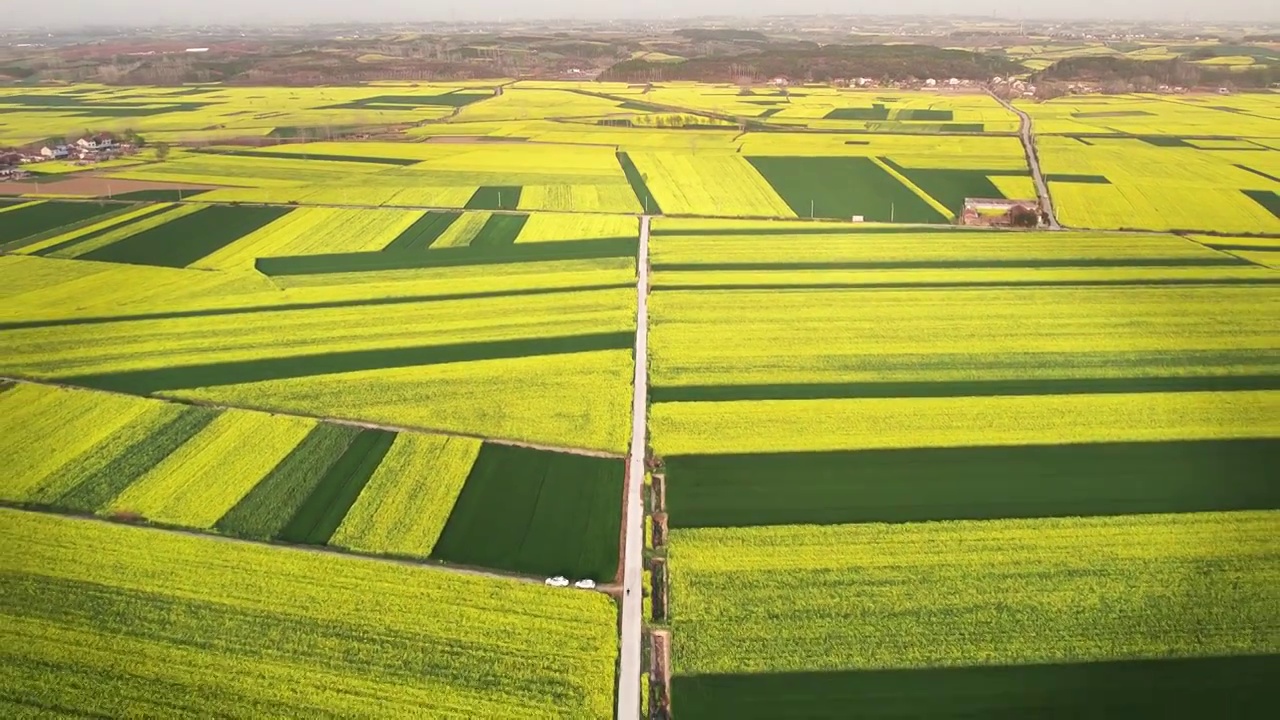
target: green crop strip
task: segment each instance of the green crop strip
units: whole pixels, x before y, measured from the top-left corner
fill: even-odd
[[[258,271],[269,276],[362,272],[438,267],[453,267],[512,263],[622,257],[634,257],[638,240],[634,238],[545,243],[518,243],[513,245],[449,247],[416,254],[394,252],[372,252],[260,258],[254,263]]]
[[[1280,375],[1253,375],[1247,376],[1080,378],[1015,380],[983,380],[932,382],[880,382],[668,387],[655,387],[650,389],[650,401],[654,403],[673,402],[723,402],[746,401],[915,397],[977,397],[1023,395],[1183,392],[1219,392],[1253,390],[1280,390]]]
[[[458,212],[428,212],[383,248],[382,252],[401,252],[410,253],[422,251],[430,247],[462,214]]]
[[[879,157],[881,161],[898,172],[957,215],[961,213],[967,198],[1002,198],[1006,197],[988,178],[993,175],[1004,176],[1030,177],[1029,173],[1002,171],[938,169],[914,169],[902,167],[887,157]]]
[[[1152,659],[1087,663],[817,672],[757,673],[734,675],[676,675],[672,681],[672,698],[678,698],[681,718],[732,718],[736,720],[766,720],[797,716],[818,720],[924,717],[937,719],[1063,717],[1123,717],[1135,720],[1227,716],[1238,718],[1266,718],[1275,712],[1273,682],[1280,673],[1280,654],[1254,656]]]
[[[319,309],[351,307],[372,307],[472,299],[545,295],[563,293],[634,288],[634,284],[624,283],[615,283],[567,287],[536,288],[428,295],[414,295],[393,297],[307,303],[289,303],[278,305],[148,313],[133,315],[86,317],[0,323],[0,331],[28,328],[57,327],[151,320],[222,316],[287,311],[303,311]]]
[[[215,525],[218,530],[229,534],[255,539],[265,540],[278,536],[298,513],[333,467],[342,457],[360,432],[357,428],[323,423],[312,430],[294,450]]]
[[[944,223],[948,219],[867,157],[765,157],[747,158],[799,217],[842,218],[860,216],[869,221],[887,222]]]
[[[671,527],[713,527],[880,522],[893,523],[967,519],[1032,518],[1269,509],[1280,508],[1280,487],[1269,479],[1280,458],[1280,439],[944,448],[795,453],[679,456],[666,458]]]
[[[524,573],[611,581],[617,572],[624,466],[621,460],[581,456],[486,443],[482,448],[430,557],[447,562],[481,566]]]
[[[68,249],[93,240],[104,235],[118,231],[145,220],[152,220],[181,209],[180,206],[167,207],[152,213],[140,216],[131,220],[99,229],[81,236],[40,249],[31,254],[47,258],[57,252]]]
[[[661,207],[650,191],[643,175],[638,169],[627,153],[619,150],[617,157],[626,177],[634,192],[640,205],[646,214],[653,215],[659,215],[663,214]]]
[[[187,366],[70,377],[62,379],[70,384],[137,394],[148,394],[165,391],[367,370],[543,355],[563,354],[631,348],[634,337],[626,331],[572,336],[402,348],[365,350]]]
[[[470,247],[485,248],[497,248],[513,245],[528,220],[529,215],[509,215],[495,214],[490,217],[469,244]]]
[[[85,202],[69,202],[47,201],[28,207],[16,209],[6,212],[0,220],[0,244],[9,243],[26,238],[37,233],[53,230],[98,217],[120,210],[121,206],[117,204]],[[9,251],[17,248],[8,246]]]
[[[199,260],[255,230],[291,212],[291,208],[261,207],[211,206],[163,225],[144,231],[82,255],[78,259],[141,265],[181,268]]]
[[[174,452],[202,430],[218,416],[219,411],[201,407],[186,407],[179,415],[152,434],[139,438],[123,452],[95,473],[54,501],[53,505],[67,509],[91,512],[103,507],[133,482]]]
[[[284,541],[305,544],[325,544],[337,529],[395,440],[396,433],[379,430],[365,430],[360,432],[328,470],[301,504],[276,538]]]
[[[482,186],[477,189],[465,206],[466,210],[515,210],[518,206],[522,190],[521,186]]]

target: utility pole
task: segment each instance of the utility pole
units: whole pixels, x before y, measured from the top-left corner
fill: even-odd
[[[891,202],[891,222],[895,222],[895,212],[896,208],[895,203]]]

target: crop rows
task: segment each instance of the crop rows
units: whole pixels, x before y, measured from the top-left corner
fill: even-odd
[[[610,580],[615,572],[620,521],[621,462],[485,444],[476,439],[362,429],[303,418],[170,404],[158,401],[23,384],[0,394],[6,453],[12,460],[0,496],[7,501],[215,532],[243,538],[331,546],[372,554],[434,559],[533,574],[569,574]],[[502,539],[502,529],[516,532]]]
[[[0,564],[5,580],[0,605],[12,660],[0,672],[7,702],[20,708],[57,706],[62,712],[133,714],[307,715],[367,713],[372,702],[385,714],[450,714],[461,706],[490,717],[606,717],[611,706],[617,641],[613,605],[599,594],[557,592],[535,585],[253,544],[218,542],[182,534],[0,509],[0,524],[13,536]]]
[[[1280,350],[1272,326],[1280,275],[1206,242],[1158,235],[936,233],[845,230],[780,223],[717,223],[660,219],[651,252],[656,290],[651,300],[649,441],[665,468],[673,660],[672,711],[682,717],[996,716],[1015,706],[1033,715],[1175,714],[1188,706],[1257,712],[1277,653],[1277,495],[1268,470],[1280,459]],[[1160,692],[1136,691],[1124,678]]]

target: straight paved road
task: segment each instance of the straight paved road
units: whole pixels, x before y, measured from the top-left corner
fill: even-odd
[[[995,93],[991,93],[993,97],[1005,107],[1019,116],[1021,123],[1020,134],[1042,207],[1048,214],[1050,228],[1054,230],[1062,229],[1056,217],[1049,191],[1038,161],[1038,156],[1035,149],[1032,120],[1029,115]]]
[[[641,665],[643,528],[644,514],[641,494],[645,469],[647,398],[647,299],[649,286],[648,253],[650,217],[641,217],[637,274],[637,322],[633,406],[633,433],[628,459],[623,586],[620,653],[618,677],[617,720],[634,720],[640,715],[640,681]]]

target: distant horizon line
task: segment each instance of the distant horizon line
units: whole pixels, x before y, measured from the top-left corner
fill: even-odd
[[[302,20],[262,20],[238,22],[216,21],[166,21],[143,23],[125,21],[66,24],[54,23],[11,24],[0,36],[22,32],[49,30],[70,31],[84,31],[107,28],[160,29],[187,29],[210,28],[244,29],[330,27],[370,27],[374,26],[442,24],[464,26],[504,26],[508,25],[570,22],[580,25],[592,25],[612,23],[634,23],[721,22],[726,24],[767,20],[835,19],[940,19],[998,21],[1014,23],[1101,23],[1118,21],[1166,24],[1172,26],[1206,24],[1253,23],[1263,27],[1263,32],[1280,31],[1280,21],[1259,21],[1255,19],[1165,19],[1123,15],[1078,17],[951,13],[922,14],[813,13],[783,14],[625,16],[590,18],[548,17],[499,17],[495,19],[419,18],[384,19],[375,20],[341,19],[308,21]],[[1215,28],[1202,27],[1208,33]]]

